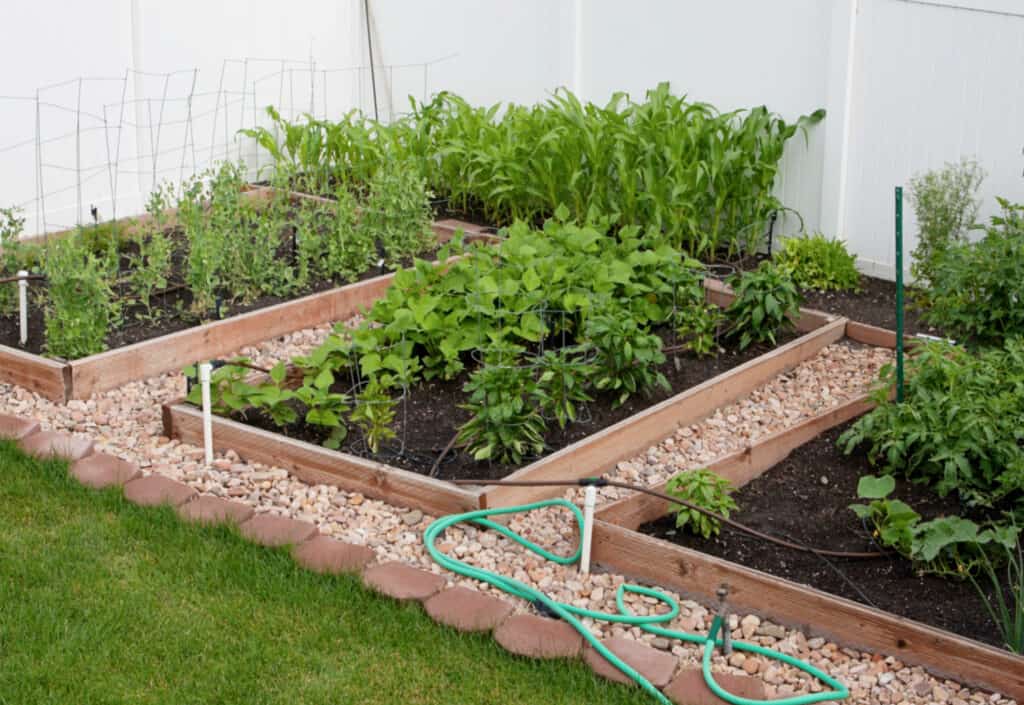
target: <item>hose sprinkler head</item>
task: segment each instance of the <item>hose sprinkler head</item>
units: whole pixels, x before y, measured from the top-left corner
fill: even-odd
[[[731,631],[728,618],[729,614],[727,600],[729,589],[727,584],[722,583],[716,591],[716,595],[719,601],[718,615],[721,621],[721,628],[723,647],[723,652],[726,656],[730,655],[732,651],[731,638]]]

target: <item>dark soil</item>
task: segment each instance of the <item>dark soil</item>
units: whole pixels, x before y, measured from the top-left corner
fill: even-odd
[[[357,431],[353,431],[341,450],[423,474],[429,473],[439,455],[471,415],[461,407],[467,396],[462,389],[469,376],[467,372],[453,380],[424,382],[409,391],[398,407],[395,428],[399,441],[404,440],[404,451],[400,442],[391,442],[376,455],[366,448]],[[667,353],[668,361],[659,368],[671,386],[671,391],[657,390],[648,397],[636,394],[620,406],[614,409],[612,395],[598,395],[581,413],[576,423],[569,424],[563,432],[555,420],[548,420],[545,455],[554,452],[676,394],[770,351],[771,346],[755,345],[742,352],[731,349],[722,350],[717,356],[701,359],[685,354]],[[434,476],[445,479],[473,479],[484,480],[501,478],[543,456],[525,459],[521,465],[474,460],[468,453],[456,448],[446,454]],[[253,425],[318,444],[327,437],[322,428],[298,423],[280,430],[269,418],[251,413],[237,418]],[[666,349],[678,343],[669,334],[663,337]],[[789,334],[779,339],[779,345],[792,340],[797,335]]]
[[[192,295],[182,283],[185,265],[183,258],[176,256],[174,270],[167,289],[151,299],[151,312],[132,300],[126,285],[115,285],[115,296],[123,302],[120,319],[113,323],[106,338],[107,349],[115,349],[251,311],[258,310],[344,285],[351,282],[326,280],[313,281],[304,289],[284,295],[267,295],[248,302],[222,300],[219,307],[203,316],[191,313]],[[0,315],[0,344],[37,354],[45,354],[44,283],[32,282],[29,289],[28,340],[25,346],[19,344],[19,322],[17,311],[12,315]],[[354,281],[363,281],[391,271],[385,267],[371,267]],[[122,266],[122,279],[127,273],[127,257],[133,249],[129,246],[125,251]],[[423,259],[433,260],[437,251],[422,254]]]
[[[673,517],[667,517],[640,528],[642,532],[731,561],[999,647],[998,632],[970,582],[916,574],[910,562],[896,555],[864,560],[829,558],[830,565],[820,557],[765,542],[724,526],[720,536],[705,540],[675,527]],[[847,506],[858,502],[856,488],[860,476],[875,472],[862,454],[844,455],[835,447],[838,437],[849,424],[827,432],[794,451],[788,458],[734,493],[733,497],[740,509],[730,517],[762,532],[819,548],[844,551],[876,551],[868,530]],[[895,494],[927,519],[964,512],[953,497],[940,498],[924,486],[899,481]]]
[[[896,329],[896,286],[894,282],[863,276],[861,276],[861,290],[857,292],[843,292],[808,290],[803,290],[804,306],[843,316],[857,322],[864,323],[892,330]],[[904,323],[906,335],[914,335],[920,333],[937,336],[943,335],[940,330],[928,325],[920,320],[921,310],[912,304],[912,290],[907,289],[904,293]]]

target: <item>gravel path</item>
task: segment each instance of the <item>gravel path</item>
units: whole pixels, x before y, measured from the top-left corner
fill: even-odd
[[[307,485],[280,469],[242,462],[233,451],[218,457],[211,469],[202,465],[202,449],[162,437],[161,404],[184,395],[184,380],[181,374],[166,374],[61,407],[19,387],[0,383],[0,412],[38,419],[44,428],[92,436],[97,448],[137,463],[145,473],[159,473],[185,482],[203,492],[247,502],[259,511],[291,516],[316,523],[322,532],[352,543],[372,546],[381,560],[399,560],[442,574],[422,547],[422,532],[433,518],[418,511],[397,507],[328,485]],[[699,423],[681,428],[675,435],[636,458],[619,464],[610,476],[655,485],[676,472],[698,466],[754,440],[842,402],[865,390],[891,355],[888,350],[838,343]],[[882,655],[856,651],[745,615],[730,616],[734,636],[802,657],[850,685],[852,703],[1013,703],[1004,697],[964,688]],[[440,547],[474,565],[505,574],[542,589],[556,599],[584,607],[615,612],[614,593],[623,577],[598,573],[582,579],[575,570],[535,558],[504,538],[469,526],[449,529]],[[801,678],[795,669],[736,654],[716,657],[714,670],[761,675],[770,698],[822,689],[819,683]],[[510,527],[546,547],[567,554],[575,548],[575,531],[564,512],[545,511],[513,518]],[[239,352],[263,367],[307,352],[325,339],[329,326],[294,333]],[[672,652],[688,665],[700,663],[698,650],[628,628],[587,621],[588,628],[599,637],[626,635]],[[713,617],[707,606],[681,599],[682,611],[672,626],[688,631],[705,631]],[[655,609],[648,598],[631,596],[625,601],[640,615]],[[445,574],[450,583],[489,590],[486,586]],[[602,501],[610,501],[621,495],[612,488],[602,488]],[[525,612],[531,608],[520,601],[516,609]]]

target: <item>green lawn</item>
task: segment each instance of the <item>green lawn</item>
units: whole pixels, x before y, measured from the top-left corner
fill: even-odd
[[[9,443],[0,442],[0,705],[20,705],[116,703],[216,704],[383,703],[491,704],[534,703],[647,703],[641,692],[600,682],[580,663],[534,662],[506,655],[489,637],[467,636],[436,626],[417,605],[401,605],[365,591],[356,578],[320,576],[297,569],[286,553],[250,545],[227,529],[196,528],[179,523],[171,510],[141,509],[124,501],[118,491],[94,492],[68,478],[64,463],[29,461]]]

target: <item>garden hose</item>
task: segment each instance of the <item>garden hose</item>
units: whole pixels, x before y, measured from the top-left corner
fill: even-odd
[[[591,647],[615,667],[663,705],[672,705],[671,701],[647,679],[604,646],[580,621],[580,617],[633,626],[662,637],[703,645],[702,670],[704,679],[709,689],[720,698],[734,705],[759,705],[765,701],[740,697],[729,693],[716,682],[711,671],[711,658],[714,648],[725,643],[718,633],[723,629],[722,616],[716,615],[707,636],[662,628],[657,625],[670,623],[679,613],[679,605],[672,597],[655,589],[629,584],[621,584],[615,593],[617,614],[594,611],[556,601],[545,594],[517,580],[475,567],[442,553],[435,544],[439,536],[451,526],[464,522],[471,522],[499,533],[545,559],[561,565],[568,565],[579,561],[582,551],[581,545],[571,556],[558,556],[489,518],[494,515],[518,514],[548,507],[563,507],[573,512],[581,536],[584,518],[579,507],[565,499],[557,498],[512,507],[478,510],[441,517],[430,524],[424,535],[424,543],[431,556],[440,566],[457,574],[489,584],[511,595],[529,601],[540,611],[552,614],[574,627]],[[850,693],[843,684],[812,665],[790,656],[758,645],[740,641],[731,641],[732,648],[760,655],[791,665],[827,684],[832,690],[825,692],[804,694],[771,701],[774,705],[806,705],[827,700],[845,699]],[[654,598],[670,607],[666,614],[642,616],[632,614],[623,600],[627,592]]]

